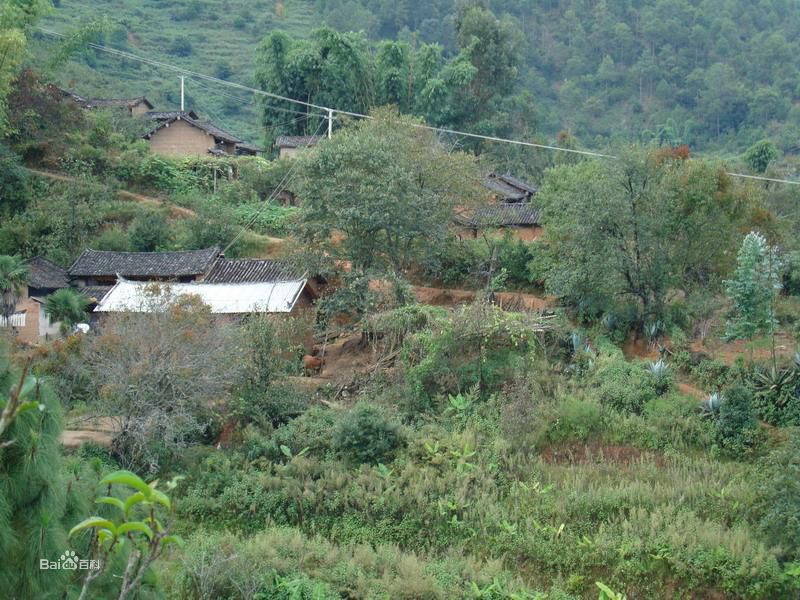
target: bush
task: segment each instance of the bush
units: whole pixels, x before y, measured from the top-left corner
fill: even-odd
[[[785,560],[800,560],[800,432],[793,431],[785,445],[774,451],[762,462],[755,506],[760,530],[767,543],[778,548],[781,558]]]
[[[601,406],[594,402],[568,397],[559,403],[554,418],[547,430],[546,437],[549,442],[554,443],[565,441],[585,441],[594,435],[600,433],[603,428],[603,412]]]
[[[127,251],[131,250],[129,235],[125,230],[118,226],[114,226],[101,231],[103,232],[90,243],[90,247],[95,250],[114,251]]]
[[[381,409],[361,402],[341,420],[336,430],[334,438],[334,448],[356,463],[366,463],[373,464],[390,462],[398,449],[405,445],[405,441],[399,426],[388,418]]]
[[[481,240],[464,240],[451,236],[444,241],[444,243],[431,245],[422,259],[422,266],[424,276],[448,286],[458,286],[468,283],[473,283],[482,270],[488,257],[485,243]]]
[[[138,216],[132,223],[128,233],[131,247],[134,251],[141,252],[152,252],[165,250],[169,247],[171,240],[171,235],[168,221],[165,215],[160,212],[146,212]]]
[[[166,52],[175,56],[185,57],[191,55],[193,51],[193,47],[191,42],[186,36],[180,36],[173,39]]]
[[[659,395],[657,390],[655,378],[643,368],[641,364],[628,362],[622,357],[615,357],[601,362],[595,374],[595,380],[598,385],[598,398],[601,403],[623,412],[628,412],[639,414],[646,403]]]
[[[734,457],[738,457],[745,453],[750,452],[760,444],[758,424],[755,417],[755,412],[752,404],[753,396],[750,390],[742,386],[735,386],[728,389],[725,393],[721,403],[717,423],[718,436],[720,444],[727,454]]]

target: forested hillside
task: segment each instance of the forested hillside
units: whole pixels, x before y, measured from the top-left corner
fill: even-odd
[[[769,136],[787,154],[796,151],[800,127],[800,109],[795,106],[800,90],[797,61],[800,14],[789,1],[771,0],[755,3],[742,0],[646,0],[641,2],[596,0],[482,1],[499,18],[513,58],[512,88],[501,90],[505,97],[520,97],[534,109],[521,111],[513,130],[517,134],[537,133],[548,138],[567,129],[587,147],[600,147],[615,139],[689,144],[694,149],[739,153],[758,140]],[[425,44],[441,45],[443,60],[453,58],[470,43],[458,37],[458,8],[453,1],[316,0],[312,1],[169,0],[160,2],[63,0],[45,24],[64,31],[104,12],[114,23],[103,37],[106,44],[242,83],[253,83],[257,47],[264,36],[278,28],[297,38],[309,38],[315,28],[326,24],[341,31],[364,31],[363,51],[379,56],[378,40],[393,39],[404,41],[417,50]],[[177,107],[179,87],[175,77],[148,67],[86,52],[80,62],[58,72],[56,79],[86,94],[147,94],[163,105]],[[190,101],[211,116],[250,138],[262,134],[253,123],[255,112],[249,97],[227,97],[193,83],[189,88]],[[483,123],[481,129],[509,133],[505,123]],[[493,33],[478,26],[470,33],[484,39]]]
[[[797,11],[792,2],[582,2],[192,0],[0,0],[0,556],[0,598],[45,600],[674,600],[797,600],[800,596],[800,228],[794,96]],[[178,112],[180,82],[171,64],[254,86],[248,91],[188,77],[187,112]],[[329,136],[284,139],[277,151],[263,152],[214,124],[256,141],[332,130]],[[557,148],[489,138],[496,135],[558,143]]]

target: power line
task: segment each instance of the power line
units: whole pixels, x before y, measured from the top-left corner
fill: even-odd
[[[727,175],[744,178],[771,182],[784,183],[794,185],[800,185],[800,182],[796,181],[787,180],[767,177],[761,176],[750,175],[738,173],[726,172]]]
[[[327,107],[295,99],[221,79],[162,62],[94,43],[89,43],[88,46],[96,50],[104,52],[183,74],[192,77],[249,92],[254,94],[325,111],[329,115],[336,113],[357,118],[373,119],[369,115]],[[484,135],[414,123],[409,126],[426,130],[499,143],[503,143],[582,155],[599,158],[618,159],[616,156],[585,150],[581,150]],[[731,172],[725,172],[729,176],[768,181],[793,185],[800,185],[799,181],[762,177]],[[41,27],[36,28],[49,35],[62,38],[66,35]]]
[[[266,200],[263,201],[262,207],[258,209],[251,219],[250,219],[243,225],[238,233],[234,237],[225,247],[222,252],[224,255],[236,242],[243,235],[245,231],[254,225],[258,218],[266,207],[272,200],[276,199],[279,194],[285,190],[295,171],[298,167],[301,161],[295,159],[287,172],[277,186]],[[325,122],[321,121],[313,135],[317,135]]]

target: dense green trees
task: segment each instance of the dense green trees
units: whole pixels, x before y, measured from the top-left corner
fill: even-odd
[[[750,200],[735,189],[719,166],[665,152],[653,153],[639,147],[618,161],[587,162],[550,171],[537,199],[542,205],[547,238],[546,253],[551,258],[542,271],[549,290],[570,302],[586,315],[595,315],[620,308],[620,303],[634,301],[643,321],[656,320],[663,318],[668,292],[676,289],[689,290],[693,284],[704,284],[725,273],[738,237],[737,228],[750,212]]]
[[[469,202],[479,191],[474,160],[466,154],[448,151],[430,132],[413,126],[418,122],[405,118],[396,118],[386,112],[378,112],[373,119],[359,122],[339,133],[303,159],[302,180],[298,191],[304,201],[302,217],[304,237],[333,257],[352,261],[354,269],[379,268],[401,270],[408,268],[412,260],[432,244],[438,244],[445,237],[455,202]],[[341,244],[331,244],[331,236],[337,232],[345,235]]]
[[[454,23],[459,52],[446,61],[441,45],[411,43],[404,41],[383,41],[373,48],[363,34],[337,32],[328,28],[317,29],[308,41],[292,38],[280,31],[271,32],[264,40],[258,54],[256,78],[260,86],[269,92],[362,114],[377,106],[392,104],[402,112],[425,117],[429,123],[458,129],[471,128],[486,133],[528,133],[533,122],[519,117],[530,111],[530,99],[525,95],[513,96],[521,58],[522,33],[510,19],[498,20],[493,13],[478,3],[470,2],[461,4]],[[315,132],[321,115],[315,108],[307,111],[315,116],[287,119],[284,110],[296,111],[298,106],[271,99],[264,101],[264,121],[271,135]]]

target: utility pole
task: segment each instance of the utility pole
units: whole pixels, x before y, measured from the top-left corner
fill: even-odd
[[[185,109],[184,100],[185,76],[180,76],[181,86],[181,94],[180,109],[183,113]]]
[[[327,136],[329,140],[332,136],[333,116],[333,109],[328,109],[328,132]]]

